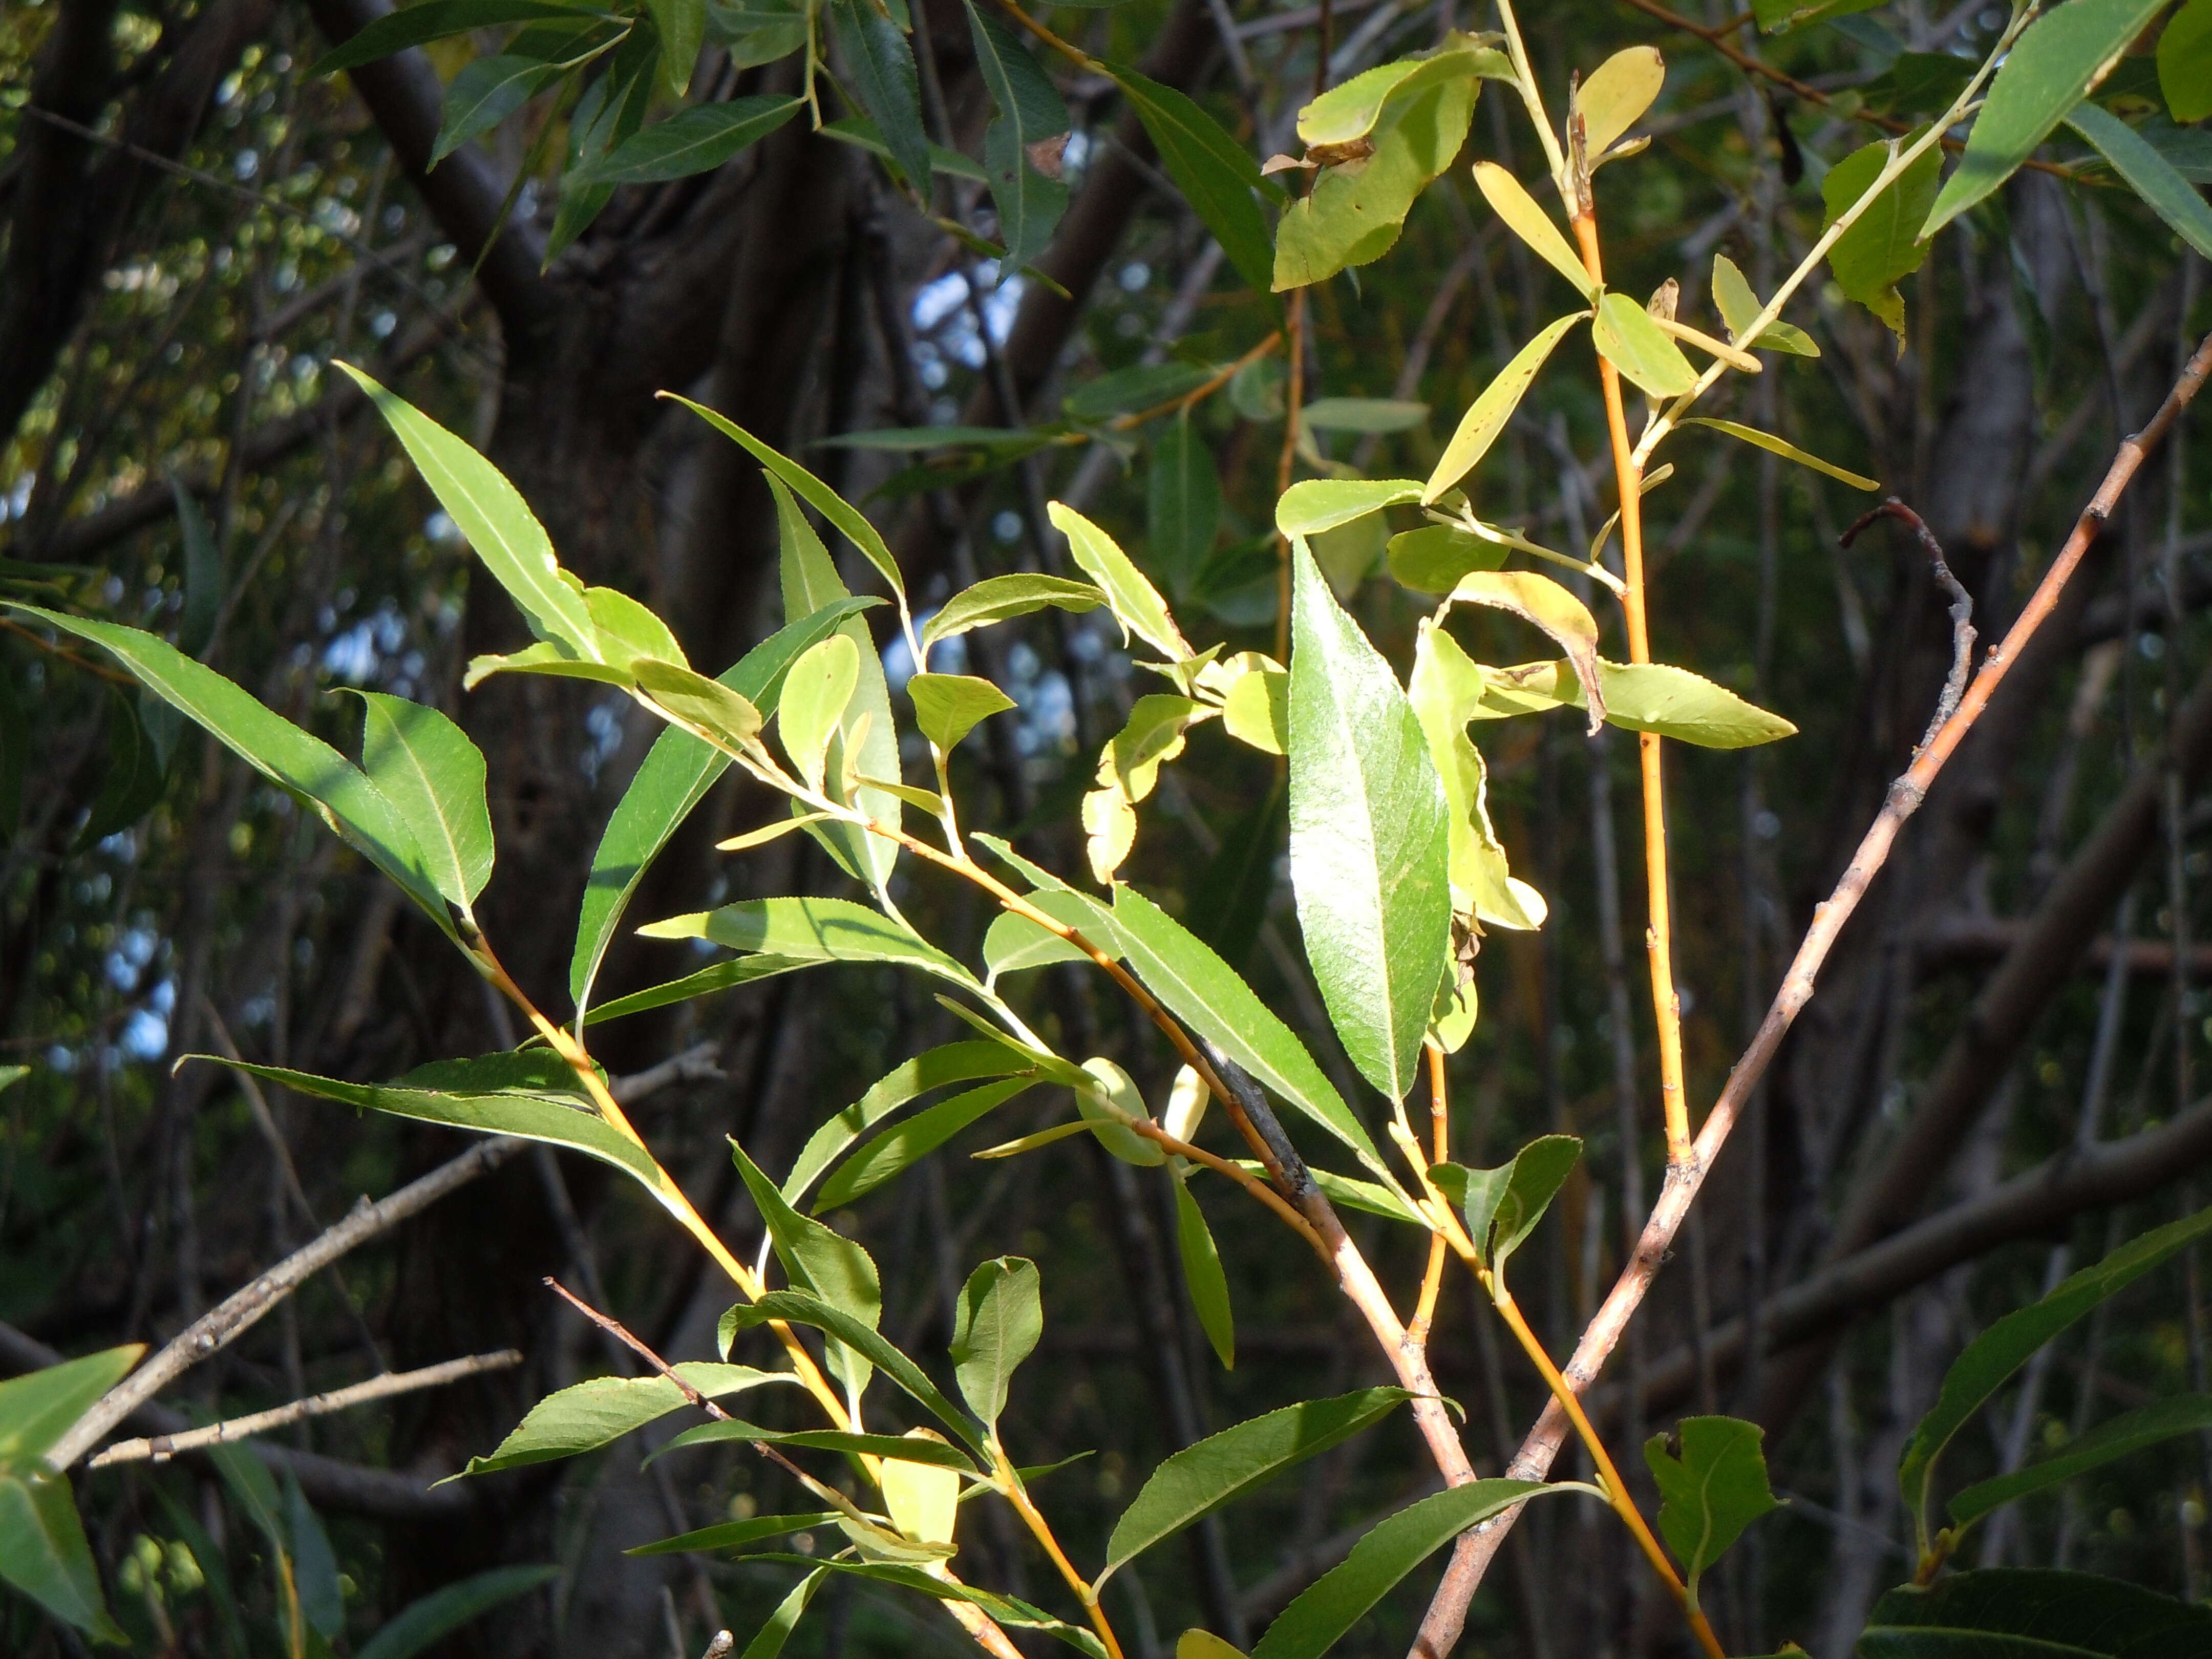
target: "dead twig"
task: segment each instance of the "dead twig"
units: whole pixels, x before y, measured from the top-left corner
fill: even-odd
[[[1935,578],[1950,597],[1949,614],[1953,626],[1953,664],[1931,720],[1914,754],[1917,758],[1959,708],[1966,684],[1977,633],[1972,624],[1972,599],[1948,565],[1941,545],[1919,514],[1893,495],[1857,519],[1838,538],[1840,545],[1848,550],[1858,536],[1879,518],[1891,517],[1907,526],[1929,557]]]
[[[166,1462],[176,1455],[244,1439],[298,1421],[392,1396],[518,1365],[524,1358],[519,1350],[509,1349],[453,1360],[406,1372],[380,1376],[359,1383],[298,1400],[281,1407],[179,1433],[117,1442],[90,1458],[86,1467],[95,1469],[137,1461]]]

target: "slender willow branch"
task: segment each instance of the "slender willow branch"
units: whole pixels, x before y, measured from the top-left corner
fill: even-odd
[[[245,1439],[276,1428],[375,1401],[518,1365],[524,1358],[519,1350],[510,1349],[453,1360],[404,1372],[386,1375],[290,1402],[284,1406],[180,1432],[113,1443],[88,1460],[87,1468],[100,1468],[119,1463],[142,1461],[165,1462],[179,1454]]]
[[[1442,1229],[1433,1232],[1414,1317],[1408,1326],[1407,1340],[1425,1349],[1431,1327],[1449,1246]],[[1432,1162],[1439,1164],[1449,1161],[1449,1126],[1445,1054],[1442,1047],[1431,1040],[1425,1044],[1430,1081]]]
[[[1705,1176],[1796,1016],[1813,997],[1817,975],[1843,928],[1887,860],[1900,831],[2032,638],[2047,620],[2094,539],[2111,516],[2144,459],[2212,375],[2212,335],[2206,336],[2151,422],[2123,442],[2107,473],[2003,641],[1988,654],[1954,712],[1923,746],[1905,774],[1899,775],[1829,898],[1821,903],[1764,1019],[1702,1127],[1690,1162],[1671,1168],[1631,1261],[1582,1336],[1564,1374],[1576,1395],[1589,1389],[1648,1291]],[[1440,1659],[1457,1640],[1468,1603],[1513,1522],[1510,1513],[1462,1535],[1411,1651],[1416,1659]],[[1569,1427],[1565,1410],[1555,1401],[1547,1406],[1511,1462],[1510,1474],[1540,1480],[1548,1471]]]

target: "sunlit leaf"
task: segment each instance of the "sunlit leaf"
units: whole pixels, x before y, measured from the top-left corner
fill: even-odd
[[[1451,601],[1504,611],[1539,628],[1566,651],[1583,688],[1593,733],[1604,718],[1606,706],[1597,655],[1598,629],[1586,605],[1560,584],[1537,573],[1521,571],[1478,571],[1463,577],[1452,591]]]
[[[917,726],[940,751],[949,754],[984,718],[1015,708],[1014,701],[988,680],[969,676],[918,673],[910,677],[906,688],[915,706]]]
[[[1026,1091],[1038,1080],[1031,1074],[983,1085],[906,1117],[860,1147],[825,1181],[812,1206],[819,1213],[847,1205],[895,1178],[965,1128]]]
[[[1464,415],[1419,496],[1424,505],[1432,503],[1467,477],[1486,454],[1507,423],[1551,352],[1565,333],[1589,314],[1578,313],[1555,319],[1535,335],[1489,383]]]
[[[1581,258],[1553,220],[1512,174],[1494,162],[1485,161],[1474,163],[1473,176],[1486,200],[1507,227],[1587,299],[1594,296],[1597,289]]]
[[[780,897],[742,902],[712,911],[675,917],[639,928],[641,934],[657,939],[701,938],[736,950],[805,960],[885,963],[918,968],[972,990],[976,981],[961,964],[891,919],[852,901],[815,897]]]
[[[466,915],[490,877],[494,858],[493,833],[486,793],[486,768],[483,755],[456,724],[435,709],[383,693],[360,692],[364,708],[363,769],[411,831],[429,878],[446,899]]]
[[[490,1454],[471,1458],[464,1469],[450,1480],[587,1454],[684,1407],[687,1399],[677,1382],[659,1374],[647,1377],[594,1377],[558,1390],[538,1401]],[[709,1399],[725,1399],[763,1385],[798,1382],[795,1375],[712,1362],[681,1362],[672,1369],[699,1394]]]
[[[1271,284],[1279,292],[1321,283],[1347,267],[1368,264],[1395,246],[1407,214],[1421,191],[1448,168],[1465,141],[1480,82],[1473,77],[1455,76],[1386,105],[1370,139],[1374,153],[1358,165],[1323,168],[1308,195],[1293,199],[1279,221]]]
[[[986,1425],[994,1429],[1006,1404],[1012,1374],[1035,1350],[1042,1334],[1042,1316],[1037,1268],[1024,1258],[1006,1256],[985,1261],[969,1276],[956,1306],[950,1352],[962,1396]]]
[[[1777,436],[1736,422],[1713,418],[1690,416],[1680,424],[1709,427],[1841,481],[1853,488],[1870,492],[1881,489],[1880,482],[1852,472],[1802,450]]]
[[[1601,355],[1629,380],[1654,398],[1676,397],[1690,390],[1696,384],[1697,374],[1674,340],[1657,326],[1645,308],[1626,295],[1608,291],[1603,297],[1593,323],[1593,340]]]
[[[1644,115],[1664,87],[1665,66],[1660,52],[1648,46],[1635,46],[1613,54],[1582,82],[1575,106],[1583,119],[1587,157],[1595,164]]]
[[[1072,557],[1103,591],[1123,630],[1124,640],[1133,632],[1174,661],[1186,660],[1194,654],[1176,624],[1158,590],[1146,579],[1111,537],[1079,513],[1056,501],[1048,503],[1048,515],[1054,526],[1067,538]]]
[[[737,1304],[724,1314],[717,1334],[725,1356],[736,1333],[773,1321],[809,1325],[859,1351],[886,1376],[987,1458],[989,1448],[975,1423],[950,1401],[919,1367],[871,1327],[805,1291],[786,1290],[769,1292],[755,1303]]]
[[[1021,573],[984,579],[951,598],[922,629],[921,638],[925,649],[941,641],[986,626],[1051,607],[1074,613],[1085,612],[1107,602],[1105,594],[1091,584],[1031,573]]]
[[[1179,1173],[1173,1179],[1178,1254],[1184,1282],[1202,1328],[1224,1369],[1233,1369],[1235,1361],[1235,1328],[1229,1289],[1215,1242],[1202,1213]]]
[[[1534,1231],[1579,1158],[1582,1143],[1576,1136],[1547,1133],[1531,1141],[1504,1165],[1487,1170],[1464,1169],[1454,1164],[1438,1164],[1430,1172],[1437,1188],[1464,1212],[1469,1235],[1480,1256],[1494,1271],[1502,1273],[1510,1257]]]

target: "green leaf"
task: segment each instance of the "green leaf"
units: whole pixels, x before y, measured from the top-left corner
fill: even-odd
[[[1282,1407],[1206,1437],[1160,1462],[1115,1524],[1108,1543],[1105,1565],[1093,1589],[1135,1556],[1256,1489],[1291,1468],[1342,1442],[1379,1421],[1412,1395],[1398,1388],[1381,1387]]]
[[[1038,1271],[1033,1263],[1020,1257],[998,1257],[981,1264],[967,1280],[956,1306],[951,1352],[961,1395],[987,1427],[994,1430],[1006,1403],[1013,1373],[1035,1350],[1042,1334],[1042,1319]]]
[[[640,658],[629,665],[637,686],[668,713],[732,746],[741,747],[755,741],[763,725],[762,712],[746,698],[717,681],[674,663]]]
[[[1453,910],[1482,921],[1524,930],[1541,924],[1543,907],[1529,901],[1533,890],[1514,881],[1486,809],[1486,766],[1467,734],[1467,726],[1484,686],[1481,672],[1449,635],[1430,621],[1420,626],[1408,696],[1443,784],[1448,812],[1448,867]],[[1439,965],[1446,983],[1440,989],[1457,990],[1457,969]]]
[[[2102,1303],[2212,1230],[2212,1207],[2143,1235],[2109,1254],[2103,1261],[2075,1273],[2039,1301],[1999,1319],[1966,1347],[1945,1376],[1936,1404],[1920,1422],[1903,1455],[1899,1475],[1900,1494],[1919,1527],[1923,1553],[1928,1549],[1928,1488],[1935,1462],[1961,1426],[2034,1352]]]
[[[1858,1659],[2174,1659],[2212,1650],[2212,1607],[2195,1607],[2112,1577],[2048,1570],[1986,1570],[1948,1575],[1927,1589],[1903,1585],[1877,1601],[1855,1650]]]
[[[720,962],[688,975],[646,988],[589,1009],[582,1021],[586,1026],[690,1000],[730,988],[818,965],[819,959],[793,958],[771,955],[756,955]]]
[[[1494,212],[1530,249],[1538,254],[1586,299],[1595,298],[1597,289],[1583,262],[1550,216],[1511,173],[1493,161],[1475,162],[1473,172],[1478,187]]]
[[[641,1557],[685,1553],[734,1549],[759,1540],[836,1523],[839,1512],[830,1511],[763,1516],[710,1526],[625,1550],[625,1555]]]
[[[225,595],[227,580],[222,550],[216,545],[212,531],[197,500],[172,471],[167,479],[176,502],[183,558],[185,602],[178,629],[177,645],[185,654],[198,658],[203,654],[212,639]]]
[[[1150,1113],[1133,1080],[1116,1062],[1103,1057],[1093,1057],[1084,1064],[1081,1077],[1074,1080],[1075,1098],[1080,1117],[1099,1143],[1112,1157],[1144,1169],[1164,1165],[1167,1157],[1158,1143],[1135,1133],[1127,1124],[1150,1120]]]
[[[1413,501],[1420,498],[1421,486],[1409,480],[1357,480],[1310,479],[1294,483],[1278,501],[1275,512],[1276,526],[1285,536],[1310,538],[1393,506]]]
[[[1265,921],[1274,884],[1277,860],[1283,849],[1287,813],[1285,788],[1279,778],[1223,832],[1217,851],[1202,872],[1189,900],[1188,929],[1235,971],[1249,958]],[[1268,676],[1273,732],[1287,735],[1287,675]],[[1255,673],[1246,679],[1258,684],[1264,677]],[[1283,752],[1279,738],[1273,752]]]
[[[963,1452],[940,1439],[830,1430],[780,1431],[736,1419],[711,1421],[681,1432],[649,1453],[643,1462],[647,1466],[665,1454],[701,1445],[740,1442],[787,1445],[908,1462],[975,1474],[981,1473]]]
[[[571,177],[577,185],[613,185],[665,181],[713,170],[781,126],[805,105],[800,98],[757,95],[690,107],[631,136],[596,160],[575,169]]]
[[[463,67],[446,89],[441,122],[432,147],[431,161],[434,165],[471,140],[499,126],[561,74],[560,69],[535,57],[500,55],[473,58]]]
[[[1433,524],[1392,536],[1387,546],[1388,566],[1394,579],[1412,591],[1433,594],[1448,594],[1470,571],[1499,569],[1512,550],[1506,545],[1485,540],[1455,526]]]
[[[1929,247],[1921,224],[1938,190],[1942,151],[1932,146],[1903,171],[1832,246],[1827,255],[1831,271],[1845,296],[1865,307],[1890,327],[1902,343],[1905,337],[1905,307],[1896,283],[1919,268]],[[1887,164],[1896,141],[1879,141],[1854,152],[1833,167],[1821,182],[1826,225],[1832,224],[1870,189]]]
[[[1818,345],[1801,330],[1778,320],[1769,324],[1754,340],[1747,342],[1743,335],[1764,308],[1739,268],[1723,254],[1715,254],[1712,270],[1712,292],[1731,341],[1747,349],[1754,347],[1815,358],[1820,355]]]
[[[1289,748],[1289,672],[1272,665],[1256,666],[1237,678],[1223,697],[1222,712],[1225,729],[1240,741],[1269,754],[1285,755]]]
[[[1271,286],[1279,292],[1321,283],[1346,268],[1370,264],[1392,248],[1416,198],[1449,167],[1465,141],[1480,82],[1472,77],[1456,77],[1425,86],[1414,95],[1387,104],[1370,140],[1374,152],[1361,164],[1322,168],[1308,194],[1292,201],[1279,221]]]
[[[1043,253],[1069,199],[1068,185],[1040,172],[1032,161],[1033,148],[1068,131],[1072,122],[1059,93],[1013,32],[995,16],[985,15],[969,0],[966,9],[976,61],[1000,117],[988,128],[985,142],[986,168],[1006,252],[1005,269],[1018,268]]]
[[[1468,475],[1485,456],[1504,428],[1547,357],[1567,331],[1589,314],[1578,312],[1553,320],[1526,344],[1489,383],[1464,415],[1419,496],[1425,506],[1434,502]]]
[[[885,162],[895,181],[902,181],[905,174],[875,123],[863,116],[850,116],[822,125],[819,135],[861,149]],[[984,167],[963,154],[932,142],[927,147],[933,172],[981,184],[988,183],[990,176]],[[986,239],[967,232],[972,251],[994,254],[1000,251]],[[817,447],[843,445],[845,438],[816,439]],[[889,488],[878,485],[878,495]]]
[[[817,1589],[825,1580],[827,1569],[817,1565],[787,1595],[748,1644],[739,1659],[777,1659]]]
[[[659,939],[702,938],[733,949],[803,960],[884,963],[917,968],[972,991],[977,983],[964,967],[897,922],[854,902],[833,898],[779,897],[741,902],[713,911],[673,917],[638,929],[643,936]]]
[[[1063,401],[1063,410],[1071,420],[1085,424],[1101,423],[1121,415],[1143,413],[1179,400],[1211,381],[1218,371],[1213,366],[1173,361],[1157,364],[1136,363],[1098,376],[1070,392]]]
[[[896,1561],[837,1559],[817,1563],[811,1557],[763,1553],[750,1559],[759,1561],[782,1561],[891,1584],[943,1601],[961,1601],[980,1607],[999,1625],[1036,1629],[1080,1650],[1091,1659],[1107,1659],[1103,1646],[1090,1631],[1066,1624],[1028,1603],[935,1576],[916,1565]]]
[[[471,1457],[465,1468],[448,1480],[591,1453],[685,1406],[687,1400],[676,1382],[663,1375],[629,1378],[608,1376],[590,1379],[559,1390],[538,1401],[490,1455]],[[710,1399],[723,1399],[765,1384],[796,1382],[794,1375],[711,1362],[681,1362],[672,1370],[702,1395]]]
[[[309,1626],[327,1642],[342,1635],[346,1621],[343,1594],[339,1580],[338,1565],[326,1532],[301,1491],[296,1474],[287,1469],[283,1483],[284,1520],[293,1547],[296,1585],[301,1608]]]
[[[1946,1506],[1954,1529],[1963,1529],[1998,1508],[2018,1498],[2065,1484],[2078,1476],[2167,1439],[2212,1428],[2212,1395],[2193,1395],[2160,1401],[2100,1425],[2039,1463],[1971,1486],[1953,1497]]]
[[[611,185],[578,183],[576,175],[639,131],[653,96],[661,56],[658,34],[654,30],[635,29],[617,49],[605,75],[586,88],[568,120],[566,165],[561,177],[556,219],[547,237],[544,258],[548,263],[564,251],[594,222],[615,193]]]
[[[774,1249],[789,1282],[872,1329],[880,1324],[882,1304],[880,1279],[875,1263],[860,1243],[798,1212],[732,1138],[730,1142],[733,1161],[766,1224]],[[828,1346],[831,1366],[855,1396],[865,1390],[871,1374],[867,1363],[835,1341]]]
[[[2173,121],[2185,124],[2201,121],[2212,114],[2212,0],[2189,0],[2170,16],[2159,39],[2156,58],[2161,88]]]
[[[1430,405],[1420,402],[1389,398],[1343,397],[1320,398],[1303,405],[1299,416],[1306,427],[1316,431],[1343,431],[1367,434],[1385,434],[1413,429],[1421,425],[1428,416]]]
[[[1644,307],[1626,295],[1608,291],[1603,297],[1593,323],[1593,339],[1598,351],[1625,376],[1653,398],[1675,397],[1689,391],[1697,382],[1697,374],[1674,340],[1657,326]]]
[[[680,99],[687,93],[704,39],[706,21],[706,0],[647,0],[648,9],[663,43],[660,58],[662,88],[671,98]]]
[[[1486,1480],[1473,1481],[1420,1499],[1380,1523],[1359,1540],[1346,1559],[1305,1589],[1279,1615],[1253,1650],[1252,1659],[1319,1659],[1392,1589],[1443,1544],[1470,1526],[1546,1492],[1575,1489],[1524,1480]]]
[[[1212,451],[1194,425],[1188,408],[1163,430],[1155,443],[1148,477],[1148,525],[1151,561],[1179,604],[1187,599],[1218,537],[1221,520],[1221,484]]]
[[[1794,724],[1688,671],[1663,664],[1626,665],[1600,661],[1607,722],[1631,731],[1647,731],[1707,749],[1729,750],[1754,746],[1796,734]],[[1477,714],[1492,719],[1537,708],[1586,706],[1583,689],[1569,663],[1552,662],[1476,671],[1484,682]]]
[[[2185,243],[2206,258],[2212,258],[2212,210],[2193,185],[2166,159],[2122,121],[2096,104],[2084,100],[2066,115],[2066,124],[2098,149],[2127,183]],[[2207,58],[2204,77],[2212,82],[2212,0],[2198,0],[2208,22],[2207,43],[2199,53]],[[2169,22],[2165,34],[2171,37],[2177,24]]]
[[[1936,198],[1916,236],[1924,242],[1953,219],[1998,189],[2096,83],[2163,6],[2166,0],[2067,0],[2031,24],[2014,44],[1989,87],[1986,99],[1970,131],[1960,162]]]
[[[117,693],[105,698],[106,763],[99,795],[71,844],[77,849],[86,848],[142,819],[160,801],[167,785],[166,757],[145,717],[150,710],[173,721],[174,716],[168,705],[143,693],[136,699]]]
[[[1291,872],[1306,954],[1334,1024],[1355,1066],[1372,1085],[1395,1103],[1411,1089],[1449,942],[1446,796],[1422,728],[1389,666],[1331,594],[1310,552],[1294,543],[1293,649],[1290,668],[1289,807]]]
[[[313,77],[330,75],[430,41],[478,29],[520,22],[543,21],[572,22],[592,14],[544,0],[424,0],[380,15],[314,64],[309,73]]]
[[[994,919],[984,939],[982,953],[990,981],[1006,974],[1064,962],[1090,963],[1091,956],[1054,933],[1022,915],[1006,910]],[[1073,927],[1083,928],[1092,920],[1092,902],[1076,895],[1048,891],[1030,895],[1029,903]],[[1091,942],[1112,955],[1118,949],[1113,941],[1093,939]]]
[[[931,194],[932,172],[921,112],[918,72],[911,47],[898,26],[868,0],[827,0],[829,21],[859,103],[879,129],[905,177],[925,202]]]
[[[1452,590],[1451,601],[1504,611],[1537,627],[1565,650],[1582,687],[1589,716],[1589,730],[1594,733],[1607,713],[1597,654],[1598,629],[1586,605],[1557,581],[1530,571],[1471,572]]]
[[[477,555],[522,611],[535,637],[565,648],[569,656],[587,662],[601,662],[597,635],[581,594],[564,579],[549,538],[520,494],[490,463],[459,438],[349,364],[337,364],[367,393],[404,446],[430,489]]]
[[[416,1659],[455,1630],[511,1600],[546,1585],[560,1574],[557,1564],[495,1568],[450,1583],[410,1603],[354,1651],[356,1659]]]
[[[1688,416],[1679,424],[1711,428],[1832,477],[1856,489],[1872,492],[1881,489],[1879,481],[1857,475],[1801,449],[1779,437],[1737,422],[1712,418]]]
[[[736,1333],[774,1320],[812,1326],[860,1352],[890,1380],[988,1459],[990,1450],[974,1422],[959,1411],[914,1363],[873,1328],[813,1296],[801,1291],[786,1290],[769,1292],[755,1303],[737,1304],[724,1314],[718,1333],[725,1354]]]
[[[493,834],[486,793],[486,767],[483,755],[456,724],[435,709],[383,693],[359,692],[364,706],[363,769],[412,833],[429,878],[446,899],[466,915],[489,878],[494,861]]]
[[[1575,107],[1583,118],[1587,159],[1594,167],[1647,111],[1663,88],[1666,68],[1660,53],[1650,46],[1635,46],[1613,54],[1581,83]]]
[[[684,405],[753,455],[775,478],[820,514],[856,546],[884,577],[893,594],[904,605],[904,586],[896,562],[882,536],[867,520],[808,470],[759,441],[713,410],[673,392],[660,394]],[[866,5],[866,0],[839,0],[842,6]]]
[[[1723,1416],[1683,1418],[1678,1426],[1680,1456],[1669,1453],[1668,1435],[1655,1436],[1644,1445],[1644,1456],[1662,1496],[1658,1527],[1684,1569],[1691,1606],[1695,1607],[1700,1577],[1736,1540],[1751,1522],[1780,1505],[1771,1492],[1762,1449],[1763,1430],[1755,1424]]]
[[[633,665],[637,658],[645,658],[686,667],[689,660],[672,630],[650,608],[617,589],[593,586],[584,590],[586,610],[599,635],[602,654],[609,663],[618,665]]]
[[[778,718],[780,738],[799,776],[816,793],[823,790],[827,747],[844,717],[858,681],[860,654],[853,641],[841,633],[811,647],[793,663],[786,678]]]
[[[407,826],[368,777],[331,747],[269,709],[243,689],[152,635],[113,623],[80,618],[10,601],[8,607],[106,649],[143,684],[222,742],[269,780],[318,810],[325,823],[389,875],[451,935],[453,925]]]
[[[106,1611],[95,1567],[66,1476],[57,1474],[0,1472],[0,1579],[40,1604],[52,1616],[106,1644],[125,1644],[128,1639]]]
[[[1235,1360],[1235,1326],[1229,1289],[1217,1247],[1202,1213],[1179,1171],[1171,1178],[1176,1208],[1178,1255],[1186,1287],[1203,1330],[1224,1368],[1233,1370]]]
[[[1263,295],[1270,292],[1271,244],[1255,192],[1267,192],[1256,162],[1215,120],[1182,93],[1151,80],[1132,70],[1109,64],[1105,66],[1150,136],[1170,176],[1248,285]]]
[[[1488,1170],[1474,1170],[1451,1164],[1436,1165],[1430,1173],[1439,1190],[1462,1209],[1476,1250],[1494,1272],[1502,1273],[1509,1259],[1539,1223],[1579,1158],[1582,1144],[1578,1137],[1549,1133],[1530,1141],[1505,1165]]]
[[[1307,146],[1345,144],[1371,133],[1389,105],[1449,80],[1472,77],[1512,81],[1515,73],[1506,56],[1455,31],[1438,51],[1372,67],[1327,90],[1297,112],[1297,132]]]
[[[921,637],[925,650],[935,643],[982,627],[1052,607],[1076,614],[1090,611],[1106,602],[1106,595],[1092,584],[1030,573],[1021,573],[984,579],[952,597],[922,629]]]
[[[1180,1019],[1209,1038],[1256,1080],[1348,1147],[1379,1175],[1386,1168],[1372,1140],[1296,1036],[1212,949],[1134,889],[1125,884],[1117,887],[1111,912],[1097,911],[1140,980]]]
[[[826,1181],[812,1207],[818,1214],[846,1205],[891,1180],[966,1127],[1031,1087],[1036,1079],[1028,1074],[981,1085],[913,1115],[875,1138],[848,1160]]]
[[[1183,1632],[1176,1642],[1174,1659],[1246,1659],[1242,1650],[1210,1632],[1194,1627]]]
[[[1019,1068],[1007,1048],[993,1042],[962,1042],[934,1048],[901,1063],[872,1085],[861,1098],[823,1123],[805,1143],[781,1189],[787,1200],[796,1206],[816,1179],[868,1129],[919,1096],[950,1084],[1004,1077]]]
[[[33,1463],[131,1370],[145,1352],[145,1343],[123,1345],[0,1382],[0,1469],[39,1473]],[[0,1088],[15,1079],[0,1079]],[[8,1068],[21,1075],[23,1068]]]
[[[949,754],[983,719],[1016,707],[1015,702],[988,680],[969,676],[917,673],[909,678],[906,688],[915,706],[917,726],[941,753]]]
[[[1112,538],[1085,516],[1056,500],[1047,504],[1050,522],[1068,539],[1072,557],[1102,591],[1122,628],[1125,643],[1133,631],[1173,661],[1188,660],[1194,653],[1180,632],[1160,595]]]

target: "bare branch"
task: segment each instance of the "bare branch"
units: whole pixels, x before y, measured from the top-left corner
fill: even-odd
[[[261,1412],[175,1434],[166,1434],[114,1443],[88,1460],[87,1468],[100,1468],[119,1463],[141,1461],[165,1462],[178,1454],[239,1441],[289,1424],[379,1400],[515,1366],[524,1358],[520,1350],[510,1349],[460,1358],[402,1373],[388,1374]]]
[[[82,1457],[109,1431],[179,1376],[236,1340],[321,1267],[501,1164],[528,1143],[519,1139],[502,1137],[483,1140],[459,1156],[376,1203],[362,1200],[344,1219],[242,1288],[191,1326],[100,1399],[48,1453],[48,1460],[56,1469],[65,1469]]]

